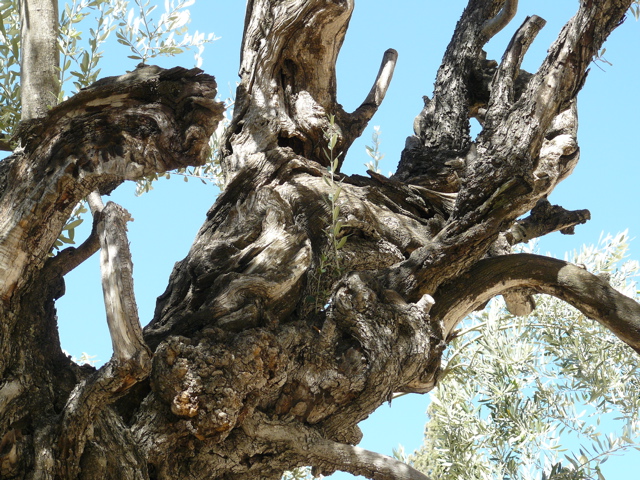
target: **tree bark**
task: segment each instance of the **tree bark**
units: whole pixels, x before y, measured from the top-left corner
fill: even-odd
[[[130,271],[119,266],[104,274],[107,288],[118,307],[108,317],[113,320],[114,358],[98,372],[76,365],[61,352],[53,301],[64,293],[63,275],[113,237],[125,264],[128,245],[105,224],[112,213],[118,216],[117,209],[108,206],[94,225],[96,239],[91,238],[78,249],[68,248],[55,257],[48,256],[73,207],[92,191],[109,192],[125,180],[134,180],[155,172],[204,163],[208,155],[208,140],[222,117],[223,105],[215,101],[216,87],[213,78],[194,70],[142,67],[121,77],[105,79],[48,112],[46,116],[22,122],[18,134],[22,147],[0,164],[0,315],[1,321],[0,348],[0,421],[3,447],[0,462],[1,478],[91,478],[85,465],[97,454],[101,459],[93,474],[97,478],[146,478],[146,464],[121,419],[108,407],[148,373],[150,365],[130,291]],[[104,250],[112,255],[114,246]]]
[[[57,104],[60,85],[58,80],[60,63],[57,38],[58,26],[58,2],[50,0],[20,0],[21,32],[21,81],[22,119],[26,120],[34,118],[43,117],[49,109]]]
[[[3,478],[278,479],[285,469],[312,464],[318,474],[342,470],[375,478],[425,479],[424,475],[392,459],[355,448],[361,437],[357,424],[397,392],[428,393],[438,382],[441,356],[456,322],[495,294],[510,294],[514,311],[527,312],[531,291],[557,295],[602,323],[639,352],[638,305],[578,268],[542,257],[509,255],[512,244],[558,230],[567,232],[590,217],[587,211],[568,212],[544,199],[578,161],[576,97],[594,55],[627,10],[632,0],[585,1],[555,42],[537,74],[521,71],[522,58],[545,21],[532,16],[517,30],[500,63],[487,60],[482,46],[511,19],[518,2],[471,0],[461,18],[437,76],[434,92],[415,122],[395,175],[390,179],[369,171],[369,177],[340,175],[339,168],[352,142],[361,134],[385,96],[398,55],[394,50],[384,52],[380,71],[361,106],[349,114],[337,102],[335,64],[353,9],[353,0],[248,1],[235,111],[221,148],[226,187],[212,207],[186,258],[177,263],[165,292],[159,297],[152,321],[140,335],[124,233],[126,213],[113,204],[102,207],[97,194],[93,196],[94,234],[80,247],[47,257],[74,204],[92,192],[106,193],[125,180],[205,161],[208,138],[222,117],[213,79],[194,70],[142,67],[122,77],[103,80],[20,129],[21,149],[0,165],[0,297],[1,303],[0,474]],[[106,304],[115,356],[97,373],[71,363],[60,351],[53,300],[64,293],[62,276],[101,246]],[[468,134],[471,116],[479,117],[484,129],[474,143]]]

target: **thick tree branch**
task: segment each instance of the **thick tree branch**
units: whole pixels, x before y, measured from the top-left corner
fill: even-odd
[[[21,123],[16,134],[24,148],[11,158],[6,174],[6,188],[0,197],[0,299],[6,303],[29,277],[27,269],[34,271],[42,266],[73,207],[92,190],[111,190],[125,180],[135,180],[150,174],[186,166],[204,164],[209,154],[208,140],[222,117],[223,105],[215,101],[216,85],[212,77],[201,74],[201,70],[187,70],[179,68],[168,70],[145,66],[125,75],[102,80],[51,110],[46,117]]]
[[[510,245],[514,245],[520,243],[525,243],[533,239],[558,231],[566,235],[570,235],[574,233],[574,226],[585,223],[591,218],[589,210],[584,210],[568,211],[561,207],[556,205],[551,205],[549,201],[545,199],[541,199],[531,211],[530,215],[522,220],[516,221],[512,227],[505,233],[505,238]]]
[[[388,456],[349,445],[328,440],[320,436],[316,431],[297,423],[272,422],[264,418],[259,422],[254,419],[246,422],[243,428],[247,434],[260,440],[285,445],[303,459],[314,466],[316,470],[320,472],[332,473],[337,470],[377,480],[430,480],[427,476],[406,464]]]
[[[98,217],[97,229],[101,250],[101,272],[106,314],[114,352],[112,359],[93,376],[78,385],[71,395],[65,407],[62,434],[60,442],[64,464],[61,468],[69,478],[75,478],[87,435],[87,430],[95,419],[98,413],[119,398],[132,386],[149,375],[151,367],[151,352],[144,342],[136,306],[133,288],[132,263],[126,233],[126,223],[131,219],[129,214],[121,207],[111,202],[104,206],[98,192],[92,192],[87,198],[93,215]]]
[[[598,321],[640,354],[640,304],[615,290],[607,281],[579,267],[564,261],[543,256],[527,254],[514,254],[481,260],[468,271],[451,282],[439,288],[434,296],[436,302],[431,312],[433,317],[443,321],[445,325],[445,332],[451,332],[463,318],[493,297],[515,288],[526,288],[536,292],[555,296],[574,306],[588,317]]]
[[[146,369],[150,352],[143,339],[135,299],[133,285],[133,267],[126,232],[126,223],[131,220],[129,213],[117,204],[110,202],[104,208],[98,192],[93,192],[87,197],[94,215],[100,215],[97,228],[101,249],[101,263],[102,281],[107,319],[111,336],[114,354],[119,363],[135,361]]]

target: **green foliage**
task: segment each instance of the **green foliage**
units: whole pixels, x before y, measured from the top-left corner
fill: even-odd
[[[380,133],[380,126],[375,126],[373,130],[372,137],[372,146],[367,145],[365,147],[367,154],[373,159],[365,164],[366,168],[376,173],[380,173],[379,165],[381,161],[385,155],[380,152],[379,147],[381,143],[379,139]]]
[[[99,50],[106,41],[113,30],[114,8],[109,0],[74,0],[65,5],[60,15],[59,28],[59,46],[61,54],[60,73],[59,81],[61,86],[58,101],[62,101],[66,98],[64,87],[71,80],[74,87],[74,93],[96,81],[100,72],[98,64],[104,53]],[[95,21],[95,27],[89,27],[89,35],[85,44],[83,40],[83,33],[79,28],[81,23],[86,28],[85,21]]]
[[[340,272],[341,270],[339,251],[344,247],[348,237],[344,235],[342,222],[340,219],[340,206],[338,202],[342,192],[343,185],[341,180],[336,180],[339,163],[339,155],[336,156],[334,151],[338,140],[337,128],[335,124],[335,117],[331,114],[328,118],[330,124],[328,129],[324,133],[328,148],[325,152],[329,161],[329,165],[323,179],[329,188],[329,193],[327,197],[327,201],[331,214],[331,220],[325,229],[330,243],[331,252],[326,256],[325,261],[326,264],[332,263],[336,271]]]
[[[340,275],[342,271],[340,256],[340,251],[345,245],[348,239],[343,230],[344,225],[341,219],[339,201],[343,187],[342,180],[337,180],[337,172],[339,165],[339,155],[334,154],[339,136],[334,115],[328,115],[329,126],[324,132],[324,137],[327,142],[326,156],[329,162],[326,172],[323,176],[323,180],[329,188],[329,192],[326,198],[327,206],[332,216],[325,229],[329,247],[321,253],[319,266],[315,276],[316,284],[314,293],[307,298],[308,303],[314,304],[316,312],[323,308],[330,293],[330,289],[325,287],[330,287],[330,279]]]
[[[129,2],[125,0],[115,0],[114,16],[118,23],[118,28],[116,32],[117,41],[130,49],[131,53],[130,58],[145,63],[150,59],[160,56],[172,56],[180,54],[187,50],[195,48],[196,65],[200,67],[202,60],[201,55],[206,44],[215,40],[215,36],[211,34],[205,35],[196,31],[192,34],[188,33],[188,25],[190,21],[190,14],[188,7],[194,4],[196,0],[181,0],[177,3],[173,0],[165,0],[164,5],[165,11],[156,22],[151,16],[158,5],[151,5],[149,0],[134,0],[136,7],[128,9]]]
[[[453,341],[445,360],[444,377],[438,389],[432,393],[424,446],[410,458],[412,464],[436,480],[508,479],[513,480],[540,478],[542,471],[544,480],[560,480],[605,479],[599,466],[611,456],[632,448],[639,449],[640,413],[640,358],[610,332],[563,302],[547,296],[537,296],[537,311],[526,317],[513,317],[506,312],[503,302],[494,300],[484,312],[472,316],[464,325],[459,337]],[[630,296],[636,296],[636,287],[632,279],[640,269],[638,262],[622,261],[627,248],[626,234],[602,239],[599,247],[585,247],[571,260],[594,273],[609,276],[612,286]],[[604,432],[600,424],[602,419],[612,421],[620,427],[617,433]]]
[[[80,202],[74,209],[70,217],[67,221],[60,234],[54,244],[53,249],[57,251],[64,245],[71,245],[75,244],[75,230],[83,221],[82,215],[88,212],[83,202]]]

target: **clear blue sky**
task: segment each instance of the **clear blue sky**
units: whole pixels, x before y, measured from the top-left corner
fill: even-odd
[[[550,200],[569,209],[590,208],[593,218],[587,225],[578,227],[574,237],[555,234],[541,243],[541,249],[558,256],[583,244],[597,242],[601,232],[615,233],[628,228],[632,238],[640,234],[640,200],[637,190],[640,168],[640,156],[636,142],[639,126],[640,101],[638,96],[640,25],[631,18],[616,31],[607,45],[606,58],[614,65],[593,66],[579,102],[581,160],[573,175],[557,188]],[[412,133],[412,120],[422,107],[422,95],[430,95],[437,68],[466,1],[452,0],[448,1],[402,0],[390,3],[382,0],[361,0],[357,4],[338,65],[338,99],[348,111],[357,107],[366,96],[376,75],[383,52],[390,47],[399,51],[398,65],[386,99],[370,126],[381,125],[381,149],[386,155],[381,167],[384,173],[394,170],[406,137]],[[161,180],[149,194],[135,199],[132,185],[121,186],[111,197],[131,212],[135,220],[129,227],[131,248],[135,267],[135,288],[143,326],[152,318],[156,297],[163,292],[174,263],[183,258],[217,193],[213,187],[175,177],[169,181]],[[111,348],[104,312],[97,255],[67,276],[67,293],[57,304],[63,348],[78,358],[83,351],[92,354],[102,363],[111,357]],[[228,97],[235,88],[245,4],[242,0],[199,0],[192,8],[192,29],[214,33],[221,38],[206,48],[202,69],[217,77],[221,98]],[[365,435],[360,446],[387,454],[401,443],[409,453],[421,444],[428,396],[413,395],[398,399],[391,407],[384,405],[361,425]],[[532,47],[523,68],[534,72],[563,24],[577,9],[579,0],[521,0],[518,17],[487,46],[490,58],[499,59],[512,33],[527,15],[538,14],[549,22]],[[114,44],[106,50],[103,75],[115,75],[134,68],[136,62],[125,58],[127,54],[123,47]],[[369,160],[363,148],[371,139],[371,126],[349,152],[344,168],[347,173],[364,172],[363,164]],[[604,466],[604,472],[613,480],[628,478],[630,459],[611,459]],[[161,66],[193,65],[192,55],[186,55],[176,59],[161,59]],[[640,245],[638,241],[632,247],[632,256],[640,260]],[[355,478],[345,474],[335,474],[334,479]],[[80,230],[77,234],[80,242],[87,232]]]

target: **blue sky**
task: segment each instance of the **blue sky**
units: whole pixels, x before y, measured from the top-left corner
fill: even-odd
[[[616,233],[627,228],[631,237],[639,236],[640,197],[637,192],[640,162],[636,140],[640,122],[637,117],[640,107],[638,84],[640,69],[637,53],[640,42],[640,24],[631,18],[612,35],[605,57],[614,65],[593,66],[585,87],[579,96],[581,160],[573,175],[558,187],[549,200],[570,209],[590,208],[593,219],[586,225],[578,227],[574,236],[551,235],[540,243],[541,250],[559,256],[582,245],[597,242],[601,232]],[[347,173],[363,173],[368,159],[363,147],[370,142],[372,125],[381,126],[381,149],[386,155],[381,166],[383,173],[394,170],[406,137],[412,133],[413,118],[422,109],[422,95],[430,95],[437,68],[466,1],[398,0],[392,3],[379,0],[366,0],[357,3],[338,65],[338,99],[348,111],[356,108],[366,96],[377,73],[383,52],[389,47],[399,51],[398,65],[387,98],[361,139],[351,149],[343,167]],[[123,185],[111,197],[130,211],[135,219],[129,226],[137,298],[143,326],[152,318],[156,297],[163,292],[174,263],[185,256],[193,239],[217,193],[214,187],[192,180],[187,183],[174,176],[170,181],[160,180],[151,193],[135,198],[133,185]],[[67,276],[67,294],[57,302],[63,348],[78,358],[85,351],[103,363],[111,357],[111,348],[104,312],[97,255]],[[202,68],[217,78],[220,96],[226,98],[235,90],[245,1],[199,0],[192,8],[192,29],[216,34],[221,38],[206,48]],[[396,400],[391,407],[384,405],[361,425],[365,435],[360,446],[387,454],[401,443],[410,452],[421,444],[428,396],[411,395]],[[524,65],[527,70],[534,72],[563,24],[577,9],[579,0],[521,0],[518,17],[486,47],[490,58],[499,59],[511,35],[527,15],[537,14],[549,21],[532,47]],[[136,61],[127,59],[125,49],[114,42],[105,51],[103,75],[120,74],[135,67]],[[609,479],[623,478],[630,459],[612,459],[603,466]],[[162,59],[155,64],[193,66],[192,54],[175,59]],[[640,260],[640,243],[636,241],[630,256]],[[76,238],[81,241],[88,231],[79,229]],[[335,474],[334,479],[355,478],[345,474]]]

